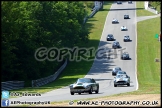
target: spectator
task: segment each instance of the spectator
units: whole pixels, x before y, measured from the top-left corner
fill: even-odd
[[[159,35],[159,42],[161,42],[161,32]]]

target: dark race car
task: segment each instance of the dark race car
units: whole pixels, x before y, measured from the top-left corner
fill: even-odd
[[[117,4],[122,4],[122,2],[121,1],[117,1]]]
[[[124,15],[124,19],[129,19],[129,15]]]
[[[124,37],[123,41],[126,42],[127,42],[131,41],[129,36],[127,35],[125,36]]]
[[[114,38],[112,34],[108,34],[107,37],[107,41],[113,41],[114,39]]]
[[[115,48],[120,48],[120,45],[118,41],[114,41],[112,44],[112,48],[117,49]]]
[[[128,1],[128,4],[132,4],[132,1]]]
[[[113,76],[116,75],[118,71],[121,71],[121,68],[119,67],[114,67],[112,71],[112,74]]]
[[[124,60],[129,60],[130,58],[129,57],[129,53],[128,52],[124,52],[121,56],[121,59]]]
[[[78,93],[79,94],[87,92],[90,94],[92,94],[92,92],[98,93],[99,91],[99,83],[95,83],[97,82],[92,78],[79,78],[75,83],[70,85],[69,88],[70,86],[70,94],[73,95],[75,94],[73,93]]]

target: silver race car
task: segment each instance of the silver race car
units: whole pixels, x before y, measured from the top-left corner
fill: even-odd
[[[112,23],[113,24],[119,23],[119,21],[118,20],[113,18]]]
[[[70,85],[69,88],[70,86],[70,94],[73,95],[75,94],[73,93],[78,93],[79,94],[87,92],[90,94],[92,94],[92,92],[98,93],[99,91],[99,83],[95,83],[97,82],[92,78],[79,78],[75,83]]]
[[[127,30],[126,26],[121,26],[121,31],[127,31]]]
[[[129,36],[127,35],[125,35],[123,40],[124,42],[128,42],[131,41]]]
[[[124,60],[130,60],[129,53],[128,52],[124,52],[121,56],[121,59]]]
[[[117,87],[119,85],[125,85],[130,86],[130,77],[128,75],[124,74],[118,74],[118,76],[117,74],[115,78],[114,76],[114,87]]]
[[[114,49],[118,48],[122,48],[121,47],[118,41],[114,41],[112,44],[112,48]]]

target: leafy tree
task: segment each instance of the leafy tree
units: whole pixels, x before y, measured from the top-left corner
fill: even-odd
[[[46,60],[41,62],[37,61],[34,57],[34,54],[37,49],[41,47],[48,47],[46,48],[55,47],[61,48],[64,47],[69,47],[71,48],[77,45],[88,42],[88,32],[87,28],[83,25],[83,20],[87,13],[84,7],[83,2],[73,2],[65,1],[67,2],[57,1],[50,2],[34,1],[30,2],[26,1],[20,1],[22,2],[14,1],[4,1],[1,3],[2,9],[1,19],[2,25],[2,57],[1,55],[2,63],[2,81],[15,80],[20,80],[31,81],[32,79],[36,79],[47,76],[53,74],[56,69],[61,62],[55,61],[51,62]]]

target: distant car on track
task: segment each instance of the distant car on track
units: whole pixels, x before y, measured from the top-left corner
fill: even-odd
[[[112,24],[116,24],[120,22],[116,19],[113,19],[112,22]]]
[[[125,35],[123,40],[124,42],[128,42],[131,41],[129,35]]]
[[[73,95],[75,94],[73,93],[78,93],[79,94],[87,92],[90,94],[92,94],[92,92],[98,93],[99,91],[99,83],[95,83],[97,82],[92,78],[79,78],[75,83],[70,85],[69,88],[70,86],[70,94]]]
[[[119,67],[114,67],[112,71],[112,74],[113,76],[116,75],[117,72],[123,70]]]
[[[114,39],[114,38],[113,34],[108,34],[107,37],[107,41],[113,41]]]
[[[117,1],[117,4],[122,4],[122,2],[121,1]]]
[[[124,19],[129,19],[129,15],[124,15]]]
[[[128,4],[132,4],[132,1],[128,1]]]
[[[129,54],[128,52],[124,52],[121,56],[121,59],[124,60],[129,60],[130,59]]]
[[[114,41],[112,44],[112,48],[117,49],[115,48],[120,48],[121,47],[118,41]]]
[[[127,31],[127,30],[126,26],[121,26],[121,31]]]
[[[125,85],[130,86],[130,77],[127,75],[122,74],[118,74],[118,76],[117,74],[115,78],[114,76],[114,87],[117,87],[119,85]]]

